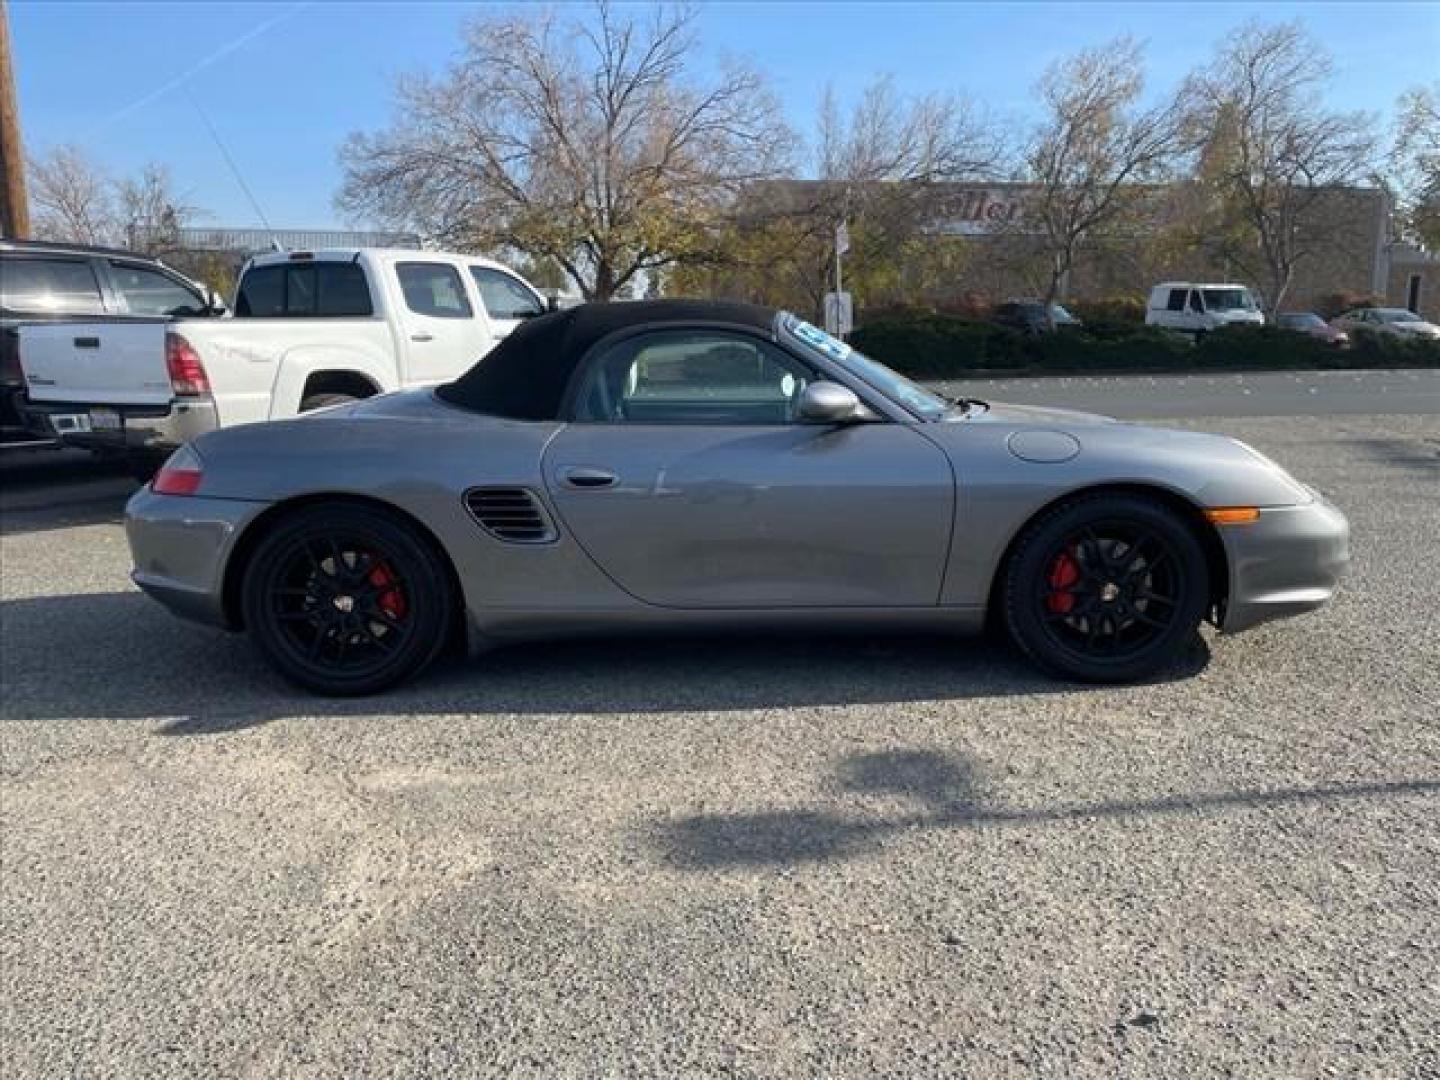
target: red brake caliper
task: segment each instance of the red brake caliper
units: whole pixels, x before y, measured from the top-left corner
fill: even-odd
[[[1079,567],[1069,552],[1062,552],[1054,562],[1048,577],[1048,583],[1051,589],[1046,599],[1047,608],[1050,612],[1064,614],[1070,612],[1074,608],[1075,596],[1069,590],[1078,580],[1080,576]]]
[[[381,591],[377,597],[378,605],[385,614],[398,621],[406,617],[407,605],[403,591],[395,584],[396,579],[385,563],[381,562],[376,565],[367,578],[370,584]]]

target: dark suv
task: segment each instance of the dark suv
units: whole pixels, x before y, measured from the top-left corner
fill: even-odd
[[[1037,300],[1013,300],[997,305],[992,315],[992,322],[1028,334],[1042,334],[1065,327],[1078,328],[1083,324],[1059,304],[1050,304],[1048,311],[1044,302]]]
[[[20,419],[24,382],[14,329],[25,324],[207,315],[223,313],[223,305],[213,293],[149,256],[116,249],[30,241],[0,240],[0,448],[45,445],[51,442],[26,432]]]

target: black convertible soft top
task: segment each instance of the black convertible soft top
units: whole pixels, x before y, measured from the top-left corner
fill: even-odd
[[[772,331],[777,311],[744,303],[697,300],[657,300],[633,302],[591,303],[541,316],[521,324],[483,359],[455,381],[438,387],[436,395],[450,404],[488,414],[527,420],[555,419],[574,369],[592,345],[617,331],[642,326],[664,328],[669,325],[736,325]]]

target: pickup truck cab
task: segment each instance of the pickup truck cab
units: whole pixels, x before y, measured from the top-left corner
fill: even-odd
[[[548,302],[526,281],[499,263],[473,256],[413,250],[353,249],[283,252],[254,257],[242,270],[231,318],[216,320],[169,319],[122,327],[104,323],[22,328],[20,344],[32,425],[44,425],[69,444],[127,452],[143,476],[177,446],[213,428],[292,417],[300,413],[399,389],[448,381],[472,365],[523,320],[546,312]]]
[[[25,380],[18,358],[18,331],[23,326],[41,324],[63,327],[100,320],[113,324],[136,323],[177,316],[212,317],[223,313],[223,304],[206,286],[191,280],[153,257],[121,249],[32,241],[0,240],[0,449],[44,447],[56,443],[55,433],[45,428],[31,432],[24,419]]]

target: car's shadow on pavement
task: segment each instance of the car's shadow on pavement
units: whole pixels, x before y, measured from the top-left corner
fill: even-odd
[[[120,524],[126,502],[138,486],[121,460],[96,460],[82,451],[17,451],[12,458],[0,464],[0,535],[15,536],[83,525]]]
[[[1079,820],[1201,813],[1239,807],[1280,806],[1297,803],[1440,794],[1440,778],[1360,783],[1323,783],[1306,786],[1191,793],[1153,798],[1049,804],[1034,808],[1009,809],[988,798],[982,775],[967,759],[927,749],[908,749],[847,756],[824,786],[853,800],[855,795],[908,805],[904,811],[841,814],[822,809],[730,814],[704,814],[658,823],[644,838],[664,862],[681,870],[700,871],[797,864],[844,859],[864,854],[890,836],[915,830],[1059,824]]]
[[[448,658],[408,687],[366,699],[324,699],[292,689],[270,670],[244,637],[187,624],[170,616],[137,591],[20,599],[0,603],[4,718],[15,719],[106,717],[164,720],[161,732],[174,735],[219,734],[290,716],[473,714],[604,714],[725,711],[996,697],[1076,691],[1077,685],[1048,679],[1002,645],[986,640],[931,636],[759,636],[531,643],[493,650],[476,659]],[[1209,661],[1208,645],[1198,634],[1180,663],[1157,681],[1185,679],[1202,671]]]

